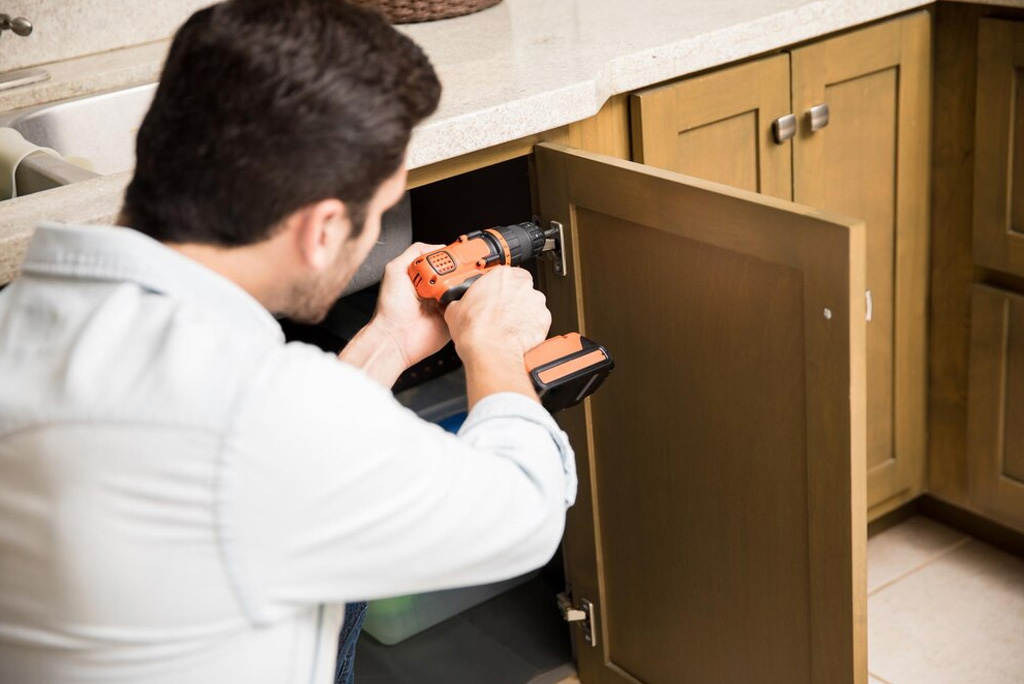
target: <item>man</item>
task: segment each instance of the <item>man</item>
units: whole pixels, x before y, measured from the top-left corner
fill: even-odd
[[[322,318],[377,239],[382,212],[399,199],[405,184],[404,156],[411,128],[436,108],[440,86],[422,51],[378,17],[337,0],[231,0],[195,14],[176,35],[155,100],[139,133],[137,169],[117,227],[40,226],[19,278],[0,294],[0,682],[332,682],[345,602],[502,580],[543,564],[556,549],[576,489],[573,457],[564,435],[541,407],[523,368],[523,352],[543,340],[551,318],[523,270],[497,267],[442,313],[419,302],[405,274],[405,265],[428,247],[417,244],[387,268],[375,317],[336,358],[305,345],[285,344],[272,312],[311,322]],[[456,438],[396,404],[388,389],[402,370],[440,348],[451,336],[465,365],[471,414]]]

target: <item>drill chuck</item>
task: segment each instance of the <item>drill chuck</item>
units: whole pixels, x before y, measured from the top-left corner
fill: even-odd
[[[502,227],[498,229],[508,246],[511,257],[510,266],[518,266],[540,254],[544,246],[546,235],[544,230],[534,222],[526,222]]]
[[[533,222],[524,223],[493,227],[484,231],[474,231],[466,235],[467,240],[482,239],[489,245],[491,254],[488,258],[488,264],[495,263],[502,265],[519,266],[533,258],[542,252],[545,242],[551,231],[544,231],[540,226]]]

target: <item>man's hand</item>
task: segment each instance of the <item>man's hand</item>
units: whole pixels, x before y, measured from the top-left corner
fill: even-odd
[[[389,388],[404,370],[441,349],[451,338],[443,315],[436,302],[420,300],[406,271],[414,259],[441,246],[415,243],[385,267],[376,311],[371,321],[346,346],[338,356],[341,360],[361,368],[369,375]]]
[[[551,323],[551,315],[545,305],[545,296],[533,288],[532,276],[525,269],[500,266],[493,268],[472,284],[462,299],[449,304],[444,314],[458,352],[466,367],[469,405],[490,394],[500,392],[516,392],[537,400],[537,396],[525,370],[524,354],[544,340]]]
[[[391,337],[403,356],[406,368],[415,364],[441,349],[451,338],[443,315],[437,303],[419,298],[408,275],[408,267],[419,256],[443,247],[442,245],[429,245],[417,242],[386,266],[374,318],[371,324],[380,326]]]

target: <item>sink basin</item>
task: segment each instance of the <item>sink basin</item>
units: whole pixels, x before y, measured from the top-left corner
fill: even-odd
[[[134,151],[136,134],[155,93],[156,83],[97,95],[88,96],[16,111],[0,116],[0,126],[12,127],[33,144],[51,148],[83,167],[102,175],[106,175],[131,170],[135,164]],[[44,155],[35,155],[31,160],[41,159]]]

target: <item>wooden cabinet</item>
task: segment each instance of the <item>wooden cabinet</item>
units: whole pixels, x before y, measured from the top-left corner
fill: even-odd
[[[1024,422],[1019,417],[1024,414],[1024,296],[975,284],[972,293],[967,406],[967,490],[970,506],[978,512],[1024,532]],[[983,18],[978,21],[978,32],[973,221],[974,260],[978,265],[1018,276],[1024,276],[1024,22]]]
[[[574,627],[579,677],[584,684],[708,682],[862,682],[866,680],[865,497],[864,231],[861,223],[756,194],[550,143],[534,151],[541,220],[565,225],[568,275],[541,274],[558,333],[573,327],[609,346],[618,370],[586,404],[562,415],[577,451],[581,488],[565,534],[567,573],[574,601],[592,606],[591,640]]]
[[[616,158],[628,154],[626,99],[614,97],[596,117],[569,126],[561,138],[573,145],[547,142],[530,147],[532,209],[544,226],[557,221],[564,227],[565,274],[556,274],[552,261],[537,261],[537,280],[553,313],[552,335],[576,329],[609,347],[618,367],[600,390],[583,404],[557,416],[575,448],[580,484],[576,503],[568,512],[564,548],[566,588],[576,606],[589,605],[589,625],[571,624],[579,684],[724,682],[865,684],[867,680],[866,599],[864,223],[778,199]],[[519,195],[527,164],[487,165],[471,175],[490,178],[489,184],[463,175],[418,190],[413,206],[436,206],[437,224],[456,233],[429,237],[439,243],[488,220],[469,205],[495,210],[489,195]],[[436,650],[459,653],[449,639]],[[555,596],[541,610],[556,609]]]
[[[1024,142],[1024,12],[1014,9],[942,3],[936,14],[934,218],[931,266],[929,489],[933,496],[1024,532],[1024,433],[1020,433],[1024,371],[1020,370],[1024,338],[1021,320],[1024,267]]]
[[[794,49],[790,52],[638,93],[632,98],[634,149],[639,161],[817,207],[864,219],[867,226],[867,263],[866,298],[870,298],[871,320],[867,327],[868,483],[867,505],[877,514],[916,496],[923,490],[926,435],[926,329],[929,205],[929,171],[931,15],[921,12]],[[795,111],[799,123],[794,140],[778,143],[773,133],[773,121]],[[829,115],[826,125],[812,131],[810,109],[827,104]]]
[[[977,78],[973,235],[975,261],[983,266],[1024,277],[1024,22],[987,19],[979,20]]]
[[[968,446],[971,456],[969,479],[970,500],[973,507],[987,516],[1024,532],[1024,422],[1020,418],[1024,413],[1024,296],[978,285],[973,287],[970,351],[968,411]]]

